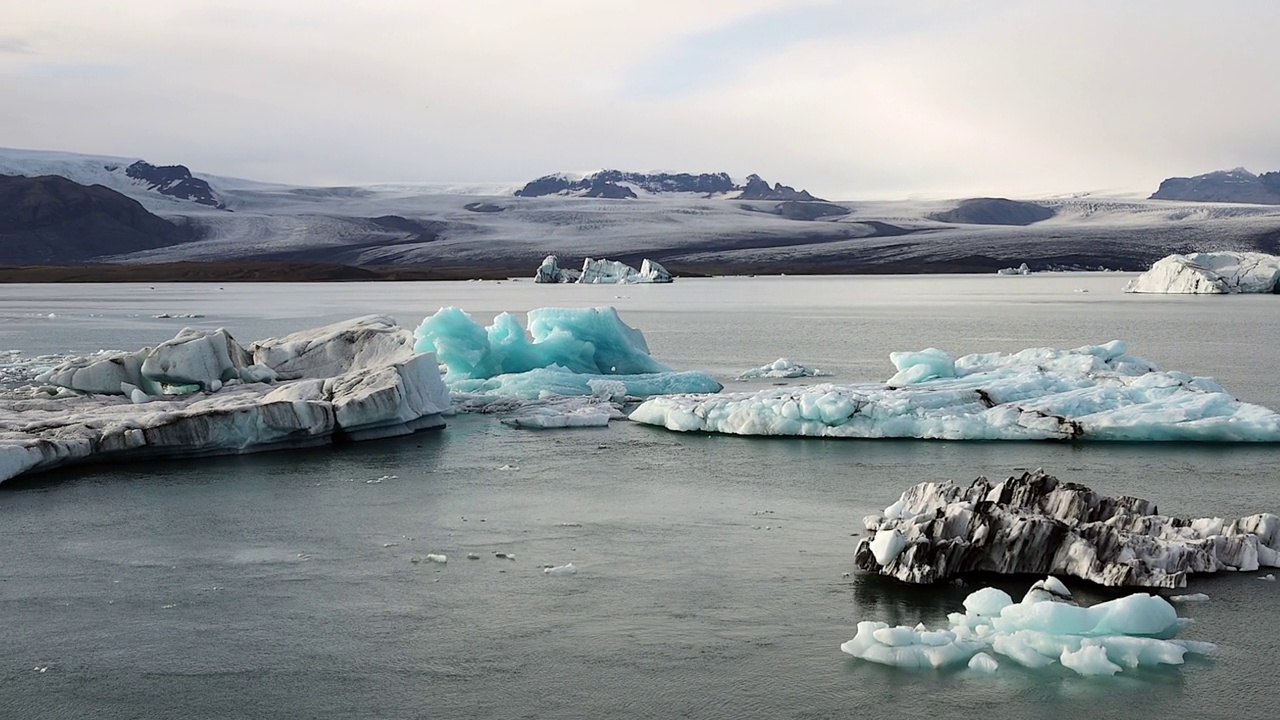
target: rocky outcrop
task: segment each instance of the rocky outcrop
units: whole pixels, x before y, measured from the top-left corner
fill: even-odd
[[[188,168],[182,165],[158,166],[140,160],[126,167],[125,173],[128,177],[141,181],[159,194],[182,200],[187,200],[219,209],[225,209],[225,204],[218,199],[207,181],[194,177]]]
[[[963,200],[953,209],[931,214],[930,218],[939,222],[968,224],[1026,226],[1052,218],[1056,214],[1053,209],[1035,203],[1011,200],[1003,198],[973,198]]]
[[[1106,586],[1185,587],[1188,575],[1229,570],[1253,571],[1262,566],[1280,566],[1280,517],[1266,513],[1227,522],[1219,518],[1186,519],[1159,515],[1154,502],[1132,497],[1108,497],[1079,484],[1063,482],[1039,470],[994,483],[980,476],[966,490],[948,481],[919,483],[881,514],[864,518],[869,535],[858,544],[854,559],[860,568],[911,583],[931,583],[971,573],[1071,575]]]
[[[85,186],[62,177],[49,175],[36,177],[0,176],[0,264],[72,264],[92,261],[100,257],[165,247],[185,242],[191,238],[190,232],[149,212],[138,202],[101,185]]]
[[[776,183],[772,186],[758,175],[754,174],[748,176],[748,178],[737,199],[744,200],[766,200],[789,201],[823,201],[804,190],[797,190],[792,187]]]
[[[1280,293],[1280,257],[1263,253],[1243,252],[1208,252],[1170,255],[1154,263],[1151,268],[1126,284],[1124,291],[1128,293],[1204,294],[1263,293]]]
[[[744,185],[738,185],[725,173],[642,173],[613,170],[603,170],[583,177],[577,177],[561,174],[543,176],[528,183],[514,194],[521,197],[535,197],[558,195],[619,199],[637,198],[634,187],[650,194],[689,193],[710,197],[738,192],[737,199],[744,200],[794,201],[807,202],[822,201],[807,192],[777,183],[771,186],[756,174],[749,175]]]
[[[1218,202],[1264,204],[1280,204],[1280,173],[1264,173],[1260,177],[1243,168],[1217,171],[1191,177],[1173,177],[1165,179],[1149,199],[1203,202]]]
[[[450,401],[433,353],[415,351],[413,334],[384,316],[369,316],[276,339],[267,339],[243,349],[224,328],[214,331],[186,329],[170,341],[133,353],[111,353],[67,361],[36,379],[44,385],[0,394],[0,483],[21,474],[79,462],[130,457],[179,457],[242,453],[400,435],[424,428],[441,426]]]

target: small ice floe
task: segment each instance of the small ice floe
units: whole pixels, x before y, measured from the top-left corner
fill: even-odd
[[[971,669],[987,673],[993,673],[998,670],[999,664],[995,659],[985,652],[979,652],[970,659],[968,666]]]
[[[1191,593],[1193,594],[1174,595],[1169,598],[1170,602],[1179,603],[1185,603],[1206,602],[1210,600],[1210,597],[1204,593]]]
[[[520,470],[519,466],[511,464],[505,464],[498,468],[501,471],[511,471]]]
[[[544,574],[555,575],[570,575],[578,573],[578,569],[572,562],[559,566],[544,566],[543,570]]]
[[[515,560],[516,558],[515,554],[500,552],[495,552],[494,557],[498,559],[504,559]]]
[[[1276,579],[1274,574],[1269,573],[1265,575],[1257,578],[1258,580],[1267,581],[1275,581]]]
[[[469,560],[477,560],[481,557],[476,553],[468,553],[465,557]]]
[[[309,561],[312,557],[308,554],[304,553],[298,553],[296,557],[301,561]]]
[[[429,553],[425,556],[426,561],[436,563],[445,564],[448,560],[446,555],[442,554]]]
[[[760,378],[791,378],[823,376],[827,374],[820,370],[797,363],[787,358],[780,358],[772,363],[746,371],[737,376],[739,381]]]
[[[949,613],[947,629],[929,630],[925,625],[892,627],[881,621],[858,622],[856,636],[840,646],[843,652],[863,660],[903,668],[939,668],[967,663],[974,669],[989,672],[998,669],[991,652],[1028,669],[1044,668],[1057,663],[1084,676],[1110,675],[1147,666],[1183,664],[1185,654],[1210,655],[1217,647],[1209,642],[1173,639],[1191,621],[1177,616],[1176,609],[1160,596],[1138,593],[1086,607],[1075,604],[1061,582],[1051,577],[1036,583],[1019,603],[999,588],[987,587],[970,594],[963,602],[963,612]]]
[[[196,313],[169,313],[166,312],[153,315],[154,318],[161,319],[181,318],[182,319],[201,318],[206,317],[202,314]]]
[[[388,543],[384,543],[383,546],[385,548],[397,547],[399,544],[398,542],[390,542]]]
[[[47,672],[51,667],[47,665],[42,666],[35,666],[32,670],[38,673],[43,673]]]

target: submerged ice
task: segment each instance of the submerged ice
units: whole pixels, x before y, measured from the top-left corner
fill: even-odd
[[[1280,442],[1280,413],[1236,400],[1212,379],[1175,371],[1162,372],[1143,359],[1128,355],[1123,341],[1072,349],[1033,348],[1010,354],[995,352],[956,357],[938,348],[890,354],[897,373],[885,383],[825,384],[770,389],[757,392],[653,397],[631,412],[630,419],[675,430],[752,435],[785,435],[864,438],[910,438],[964,440],[1039,440]]]
[[[1001,664],[991,654],[1028,668],[1044,668],[1057,663],[1083,676],[1109,675],[1146,666],[1183,664],[1187,653],[1206,655],[1217,649],[1212,643],[1173,639],[1190,622],[1179,617],[1172,605],[1161,597],[1138,593],[1085,608],[1075,604],[1065,586],[1053,576],[1035,583],[1019,603],[999,588],[984,588],[969,595],[963,602],[964,611],[950,613],[946,629],[932,630],[923,625],[890,627],[886,622],[860,621],[855,637],[841,645],[841,651],[859,659],[902,668],[943,668],[967,663],[972,670],[995,673]]]

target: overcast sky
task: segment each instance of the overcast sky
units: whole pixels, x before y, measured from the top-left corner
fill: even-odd
[[[303,184],[383,182],[519,182],[552,172],[614,168],[760,175],[837,199],[997,195],[1026,197],[1077,191],[1153,191],[1161,178],[1240,166],[1256,171],[1280,170],[1279,3],[1272,0],[980,0],[935,2],[827,0],[361,0],[0,0],[0,146],[130,156],[215,174]]]

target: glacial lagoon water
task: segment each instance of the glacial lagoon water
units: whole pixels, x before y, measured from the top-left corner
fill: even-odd
[[[0,619],[0,718],[671,718],[811,718],[883,715],[944,718],[1270,716],[1280,699],[1280,585],[1243,573],[1194,580],[1186,592],[1207,592],[1210,602],[1178,606],[1196,622],[1183,636],[1220,644],[1216,658],[1109,678],[1083,678],[1059,667],[1036,671],[1003,666],[1000,673],[900,671],[856,661],[838,651],[860,620],[939,626],[974,587],[911,587],[856,572],[851,561],[862,516],[880,509],[918,480],[1002,476],[1036,467],[1107,493],[1148,496],[1166,513],[1228,516],[1280,509],[1280,447],[1177,444],[970,443],[743,438],[677,434],[620,421],[604,429],[535,432],[507,428],[491,416],[461,415],[440,432],[313,451],[74,468],[0,486]],[[677,368],[710,370],[732,389],[764,388],[770,381],[734,382],[735,374],[784,356],[824,369],[834,381],[882,380],[893,373],[887,353],[935,346],[957,353],[1127,341],[1131,352],[1166,368],[1213,376],[1240,399],[1280,408],[1280,317],[1274,296],[1180,297],[1123,295],[1123,274],[1051,274],[1022,277],[965,276],[683,279],[670,286],[538,286],[529,282],[213,285],[0,285],[0,347],[30,355],[141,347],[169,338],[184,325],[228,328],[243,342],[378,311],[412,326],[443,305],[460,305],[479,319],[546,306],[616,306],[626,322],[643,330],[655,357]],[[1068,581],[1078,598],[1095,602],[1117,594]],[[1032,578],[994,580],[1018,598]],[[541,568],[570,562],[577,575],[547,576]],[[429,553],[447,554],[447,564],[417,562]]]

